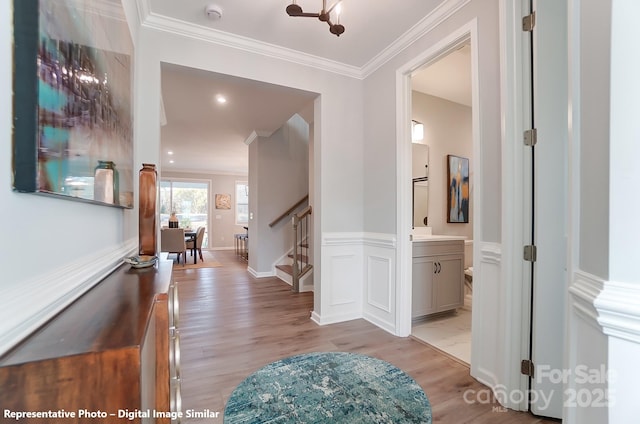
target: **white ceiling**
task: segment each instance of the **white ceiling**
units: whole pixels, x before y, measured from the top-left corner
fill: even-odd
[[[178,27],[205,34],[213,40],[231,36],[234,42],[248,43],[255,47],[271,51],[278,50],[279,54],[311,63],[319,63],[321,67],[361,77],[366,69],[373,67],[392,51],[398,39],[405,37],[428,19],[430,13],[445,1],[439,0],[343,0],[343,12],[340,21],[347,30],[339,38],[330,33],[328,25],[314,18],[289,17],[284,10],[291,0],[218,0],[214,1],[194,0],[136,0],[142,13],[143,25],[171,29]],[[270,133],[279,128],[289,117],[307,107],[316,94],[214,73],[166,64],[162,66],[162,94],[167,124],[162,129],[162,168],[166,170],[246,174],[248,170],[248,147],[244,142],[254,130]],[[222,19],[213,21],[206,17],[205,7],[210,4],[218,4],[224,13]],[[317,12],[321,8],[322,0],[297,0],[305,12]],[[433,85],[419,90],[433,90],[429,94],[451,99],[442,91],[443,83],[439,80],[440,91],[434,92]],[[219,93],[226,94],[228,101],[227,105],[219,105],[212,98]],[[452,73],[446,70],[438,73],[438,78]],[[458,89],[461,84],[453,82],[452,87]],[[168,150],[175,152],[172,156],[167,155]]]
[[[471,47],[467,44],[459,49],[452,52],[438,61],[421,70],[418,71],[412,75],[412,89],[424,93],[443,98],[450,101],[472,107],[471,82]]]
[[[230,76],[167,64],[162,64],[162,92],[166,122],[161,131],[162,163],[163,169],[193,172],[215,172],[227,174],[246,174],[248,170],[248,147],[244,142],[255,131],[260,135],[269,135],[275,131],[294,114],[301,112],[318,94]],[[221,93],[228,101],[224,104],[218,103],[215,97]]]

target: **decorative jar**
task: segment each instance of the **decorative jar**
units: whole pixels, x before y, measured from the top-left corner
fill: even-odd
[[[111,204],[119,204],[119,177],[113,161],[105,161],[99,160],[94,172],[94,200]]]
[[[157,173],[155,165],[143,163],[142,168],[139,173],[139,254],[156,256],[157,238],[156,207],[157,201]]]

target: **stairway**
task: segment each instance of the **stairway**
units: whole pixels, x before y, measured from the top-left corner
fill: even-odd
[[[293,264],[293,248],[284,258],[280,260],[278,264],[275,266],[276,276],[283,281],[292,286]],[[313,291],[313,270],[311,266],[307,271],[307,272],[300,276],[299,283],[299,291],[302,292]],[[298,256],[298,268],[303,269],[304,265],[309,263],[309,259],[307,255],[299,253]],[[308,252],[308,246],[303,242],[300,246],[300,249],[305,252]]]

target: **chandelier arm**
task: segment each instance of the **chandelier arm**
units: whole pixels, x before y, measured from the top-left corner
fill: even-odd
[[[326,12],[328,14],[330,14],[334,9],[337,5],[341,3],[341,1],[338,1],[330,7]]]
[[[338,0],[327,10],[326,8],[327,0],[322,0],[322,10],[318,13],[312,13],[304,12],[301,7],[297,5],[296,0],[292,0],[294,2],[286,7],[286,13],[292,17],[311,17],[316,18],[327,23],[329,27],[330,32],[338,37],[345,32],[345,27],[339,23],[339,17],[337,25],[332,22],[330,14],[338,4],[340,4],[342,0]]]

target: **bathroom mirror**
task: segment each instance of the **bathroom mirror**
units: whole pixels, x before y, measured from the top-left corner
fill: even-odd
[[[428,226],[428,177],[419,178],[413,179],[413,228],[420,227],[424,227]]]
[[[412,143],[412,176],[413,186],[412,190],[413,196],[413,216],[412,222],[413,228],[420,227],[424,227],[428,226],[428,209],[429,187],[428,181],[429,159],[429,147],[424,144]]]

